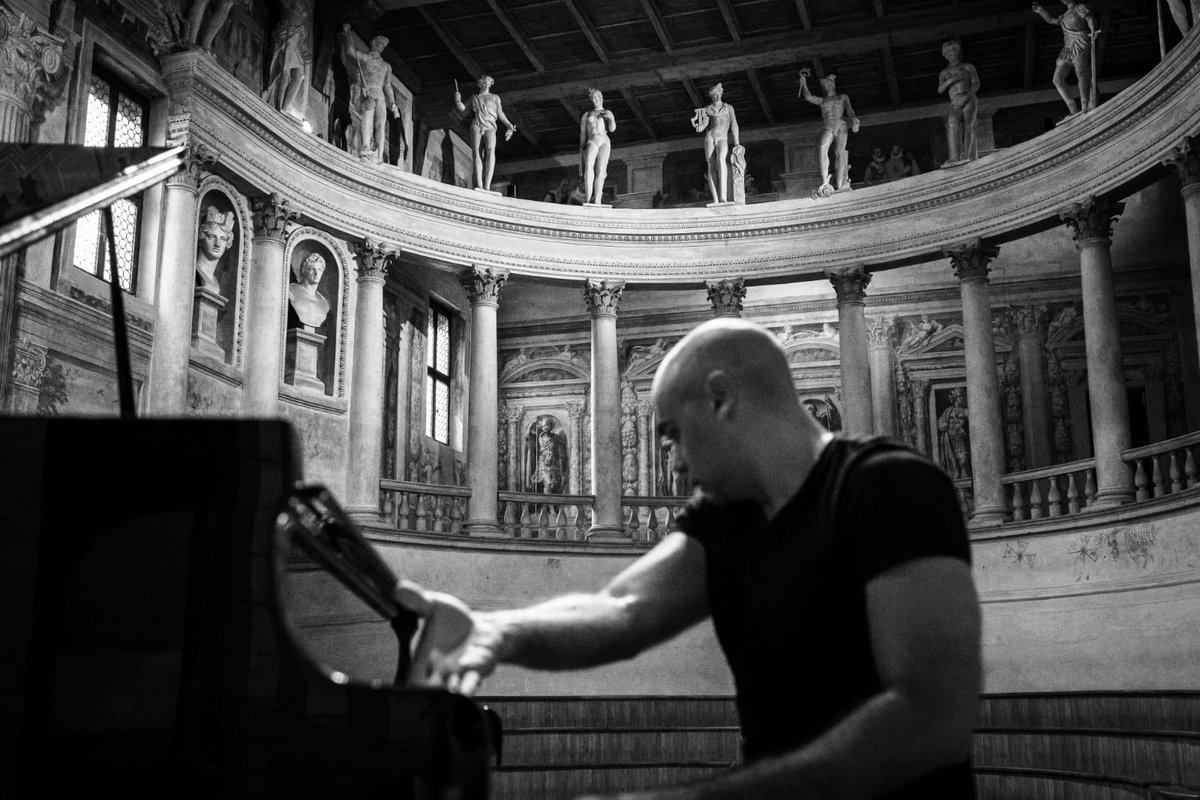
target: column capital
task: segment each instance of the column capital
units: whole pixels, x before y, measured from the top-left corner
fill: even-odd
[[[586,414],[586,404],[581,402],[579,403],[567,403],[566,407],[567,409],[568,417],[573,420],[582,420]]]
[[[846,268],[826,270],[826,275],[831,282],[836,293],[838,305],[849,304],[864,304],[865,290],[869,284],[872,276],[863,265]]]
[[[519,405],[506,405],[501,408],[500,415],[503,420],[514,424],[520,422],[524,412],[524,407]]]
[[[590,278],[585,281],[583,289],[584,297],[590,315],[594,318],[604,316],[617,316],[619,302],[625,285],[624,281]]]
[[[1016,329],[1018,336],[1022,338],[1040,336],[1044,328],[1048,308],[1044,305],[1023,305],[1010,307],[1006,314],[1007,318]]]
[[[636,413],[639,418],[647,418],[653,415],[654,405],[653,401],[647,400],[638,400],[636,408]]]
[[[467,294],[471,305],[487,305],[498,306],[501,288],[510,276],[506,270],[499,270],[489,267],[472,266],[461,274],[460,280]]]
[[[1178,146],[1172,149],[1162,161],[1163,165],[1175,167],[1180,177],[1184,192],[1194,191],[1196,186],[1200,184],[1200,137],[1188,137]]]
[[[1083,201],[1072,205],[1059,211],[1059,216],[1071,231],[1077,247],[1094,240],[1110,240],[1113,224],[1123,211],[1125,206],[1123,202],[1115,201],[1101,197],[1090,196]]]
[[[391,249],[381,242],[376,242],[368,237],[354,243],[354,253],[358,261],[357,274],[359,283],[368,282],[377,282],[382,284],[385,280],[388,267],[391,261],[390,257],[394,254]]]
[[[297,220],[297,214],[289,208],[289,201],[277,193],[251,198],[252,219],[255,238],[276,239],[282,241],[285,237],[288,223]]]
[[[193,143],[188,146],[184,161],[184,169],[167,178],[166,183],[168,187],[180,188],[188,190],[194,193],[198,193],[200,183],[209,173],[213,165],[219,161],[219,156],[213,148],[203,143]]]
[[[999,254],[999,245],[985,245],[980,238],[974,240],[944,249],[943,254],[951,260],[951,264],[956,277],[961,281],[978,280],[986,280],[991,261]]]
[[[891,348],[894,343],[895,324],[894,320],[882,318],[868,318],[866,322],[869,347],[875,348]]]
[[[0,102],[14,102],[32,127],[37,127],[62,99],[70,70],[63,53],[67,39],[40,29],[36,23],[24,13],[0,5],[0,63],[5,65],[0,71]],[[25,141],[30,131],[0,131],[5,139],[20,133],[19,141]]]
[[[745,281],[743,277],[732,278],[706,281],[707,297],[716,316],[741,316],[746,292]]]

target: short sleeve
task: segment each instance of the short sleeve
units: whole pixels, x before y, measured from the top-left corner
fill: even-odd
[[[901,563],[925,557],[950,556],[970,563],[970,552],[963,516],[953,484],[944,471],[917,453],[900,451],[867,456],[845,480],[838,504],[842,535],[849,537],[861,577],[864,582]]]

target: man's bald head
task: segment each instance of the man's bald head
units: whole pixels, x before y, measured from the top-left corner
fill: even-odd
[[[720,318],[706,322],[689,332],[671,351],[656,374],[653,393],[657,400],[667,393],[681,401],[705,396],[711,375],[720,371],[755,405],[769,408],[796,404],[795,391],[785,353],[777,338],[762,326],[736,318]]]

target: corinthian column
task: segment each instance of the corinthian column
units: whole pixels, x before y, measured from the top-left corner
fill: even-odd
[[[620,374],[618,368],[616,326],[618,306],[625,282],[589,278],[584,284],[584,296],[591,319],[592,486],[595,497],[595,511],[588,540],[628,540],[621,513],[622,465]]]
[[[1184,201],[1186,221],[1192,295],[1195,322],[1194,329],[1200,347],[1200,139],[1190,138],[1173,150],[1167,162],[1176,167],[1181,181],[1181,193]]]
[[[873,422],[871,373],[868,358],[867,330],[864,312],[865,289],[872,278],[863,266],[832,270],[826,273],[836,291],[839,325],[842,390],[845,405],[844,422],[846,432],[858,435],[872,434]]]
[[[867,330],[874,432],[880,435],[897,437],[895,384],[893,379],[894,371],[894,321],[878,318],[867,321]]]
[[[1020,378],[1022,395],[1024,399],[1023,412],[1026,450],[1029,468],[1048,466],[1053,463],[1053,441],[1049,410],[1048,380],[1043,335],[1046,306],[1021,306],[1010,309],[1009,316],[1017,332],[1017,346],[1020,365]]]
[[[522,473],[521,452],[523,444],[520,432],[520,424],[524,411],[522,406],[507,406],[504,411],[508,449],[507,452],[508,490],[516,492],[524,491],[524,477]]]
[[[471,306],[471,331],[470,386],[468,416],[468,483],[472,490],[464,530],[472,536],[497,536],[502,532],[497,523],[498,508],[496,463],[498,455],[497,429],[494,421],[497,417],[499,397],[498,381],[497,314],[500,292],[509,275],[506,271],[474,266],[461,275]]]
[[[649,401],[639,401],[637,405],[638,451],[638,494],[642,496],[649,496],[654,494],[651,477],[652,449],[652,441],[651,418],[653,411],[653,403]]]
[[[348,464],[346,482],[346,510],[352,517],[366,521],[378,522],[380,510],[379,482],[381,469],[384,402],[384,366],[385,340],[383,303],[383,289],[391,253],[381,244],[365,239],[355,244],[355,253],[358,262],[352,374],[349,416]]]
[[[746,291],[744,278],[736,278],[706,281],[707,297],[711,304],[715,317],[741,317]]]
[[[985,245],[976,240],[945,251],[959,280],[962,298],[971,474],[974,494],[974,509],[970,521],[980,524],[998,524],[1005,519],[1007,508],[1000,480],[1004,467],[1004,453],[999,384],[996,368],[989,286],[987,276],[990,261],[999,253],[999,246]]]
[[[296,214],[289,209],[287,200],[274,193],[268,196],[252,199],[254,232],[248,289],[247,326],[245,350],[245,380],[243,407],[247,417],[273,417],[278,415],[278,392],[282,343],[280,321],[284,306],[284,285],[287,268],[284,262],[284,238],[288,224],[296,219]]]
[[[167,179],[164,197],[162,246],[149,377],[147,411],[153,416],[181,416],[185,413],[188,364],[190,351],[197,241],[197,200],[199,185],[207,170],[217,159],[215,154],[203,144],[191,144],[184,170]]]
[[[1123,371],[1123,356],[1113,284],[1111,253],[1111,232],[1113,223],[1123,210],[1124,203],[1091,197],[1060,212],[1060,216],[1072,232],[1080,257],[1082,299],[1088,383],[1097,489],[1094,506],[1099,507],[1118,505],[1133,500],[1133,487],[1128,469],[1122,460],[1122,452],[1131,446],[1128,406]]]
[[[578,495],[583,493],[583,447],[582,426],[586,411],[585,403],[567,403],[567,409],[569,421],[568,426],[569,489],[570,494]]]

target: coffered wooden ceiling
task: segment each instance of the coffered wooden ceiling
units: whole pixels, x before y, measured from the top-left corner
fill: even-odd
[[[1036,16],[1024,0],[668,0],[374,0],[362,4],[319,2],[319,14],[328,25],[349,20],[365,39],[380,33],[390,38],[388,57],[416,95],[416,115],[434,128],[452,125],[453,78],[468,97],[479,74],[489,74],[520,134],[504,147],[502,159],[529,158],[577,151],[579,115],[590,106],[586,92],[591,85],[600,88],[618,121],[613,144],[623,146],[696,135],[688,123],[694,108],[707,103],[707,88],[720,80],[743,128],[814,121],[817,111],[797,97],[797,72],[807,66],[818,76],[833,72],[858,113],[938,102],[937,75],[946,64],[939,51],[945,39],[960,38],[965,59],[977,67],[985,96],[1048,89],[1063,34]],[[1096,54],[1101,81],[1141,76],[1159,59],[1158,24],[1154,0],[1099,0],[1091,4],[1103,31]],[[1167,45],[1179,39],[1167,18]],[[1043,4],[1055,14],[1064,8],[1048,0]]]

